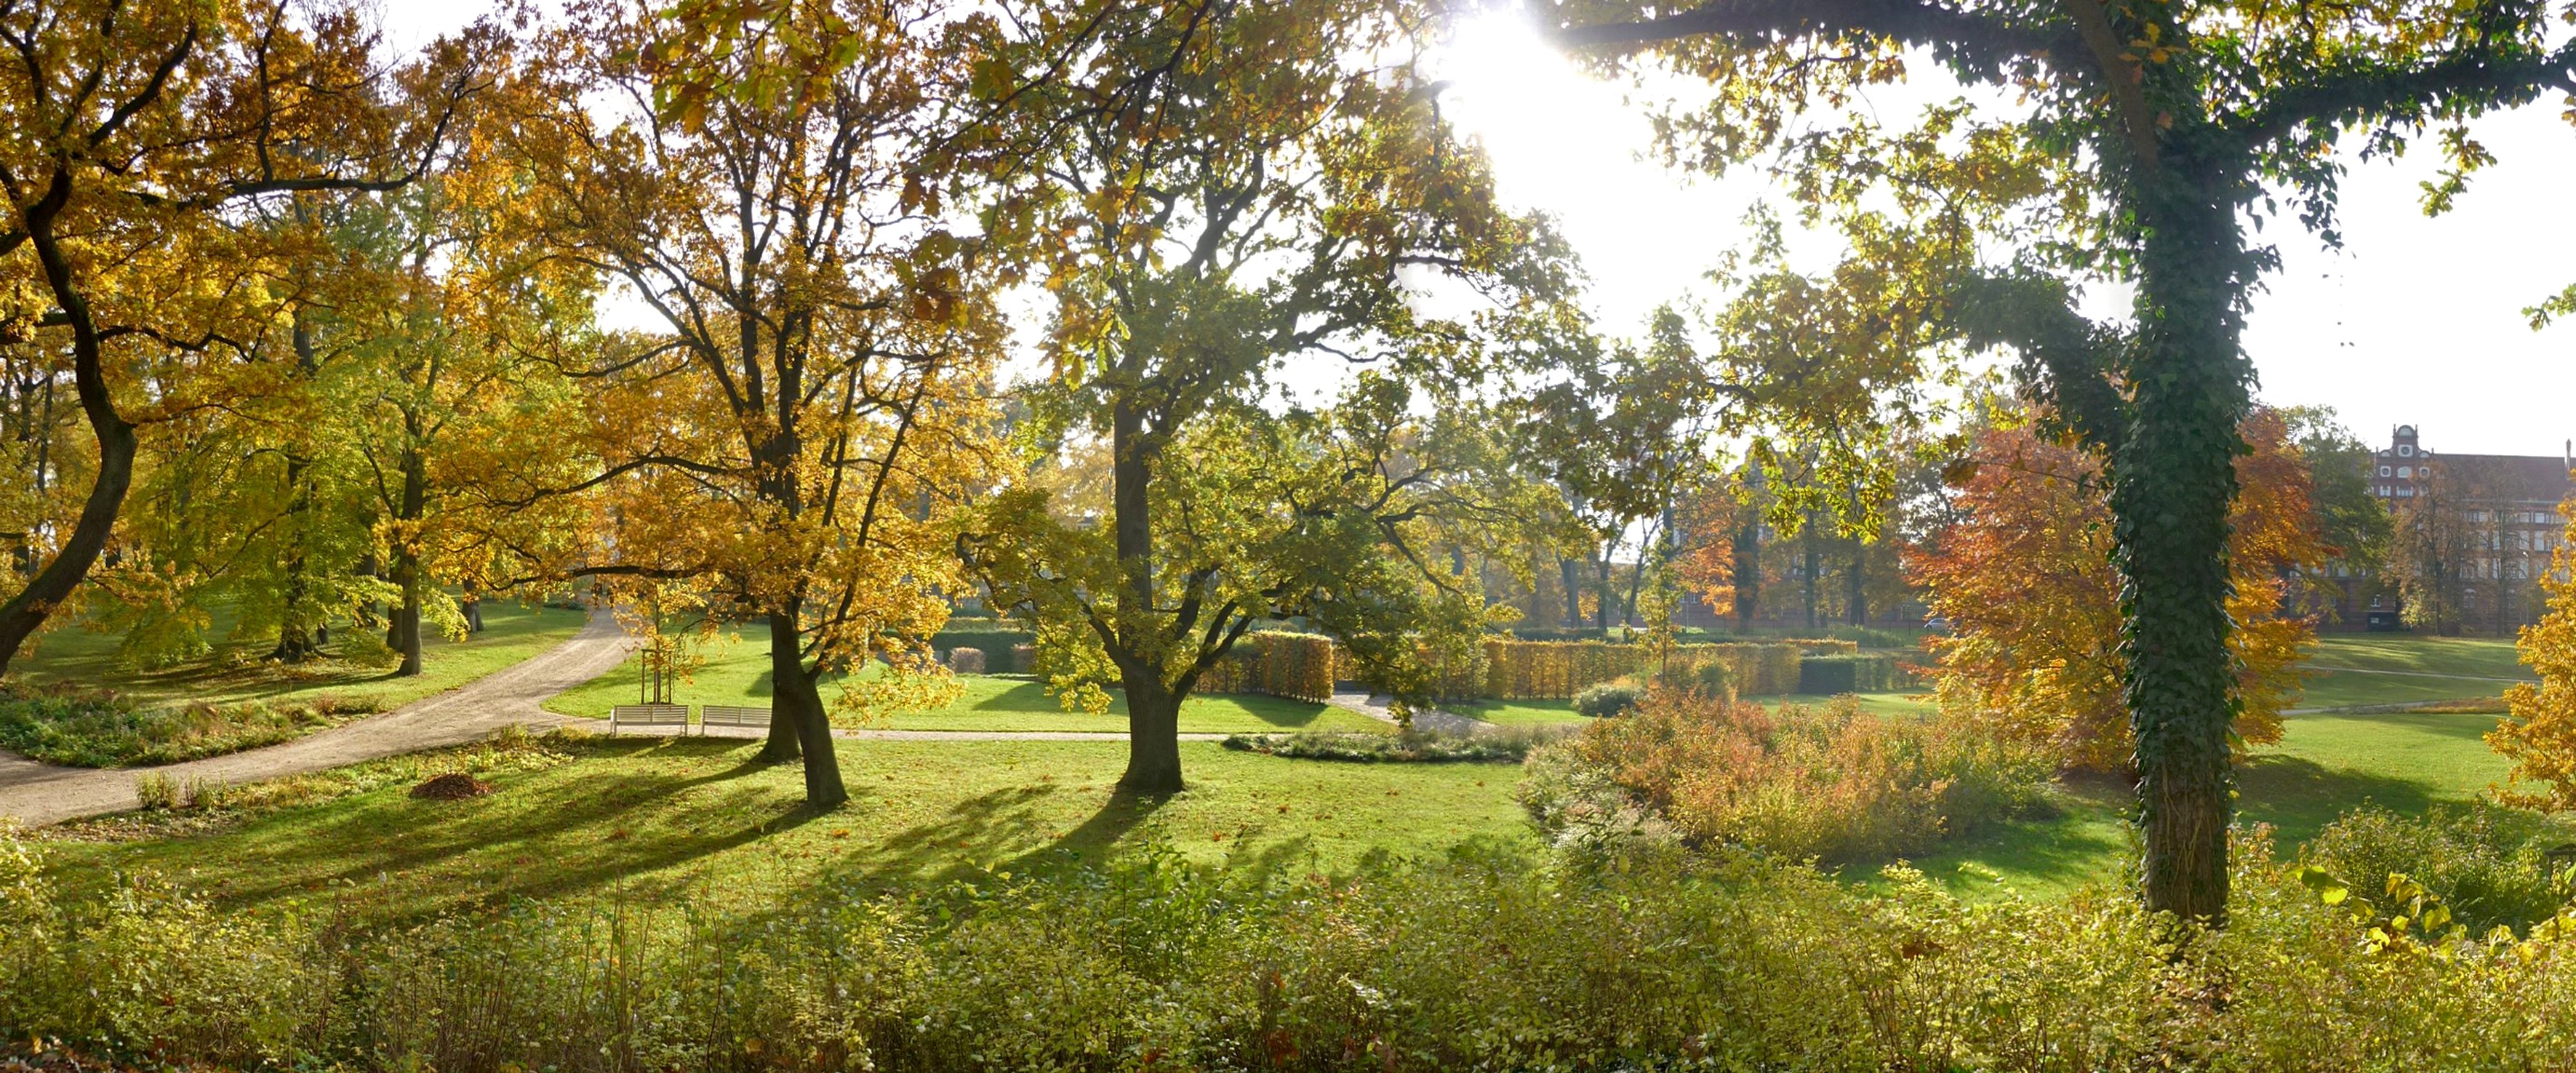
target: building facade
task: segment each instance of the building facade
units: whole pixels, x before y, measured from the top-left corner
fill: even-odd
[[[2384,566],[2374,570],[2336,564],[2340,628],[2411,628],[2447,634],[2467,631],[2502,637],[2539,618],[2546,599],[2536,582],[2546,573],[2565,526],[2556,510],[2576,489],[2569,473],[2576,465],[2576,443],[2563,444],[2560,456],[2522,456],[2437,453],[2423,444],[2416,425],[2395,426],[2387,446],[2376,450],[2367,478],[2371,492],[2396,518],[2396,533]]]

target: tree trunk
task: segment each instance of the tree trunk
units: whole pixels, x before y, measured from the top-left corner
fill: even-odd
[[[1760,543],[1760,523],[1752,520],[1742,528],[1734,545],[1734,611],[1740,631],[1748,630],[1758,608],[1761,582]]]
[[[1569,557],[1560,556],[1560,570],[1565,608],[1563,624],[1568,629],[1579,628],[1582,624],[1579,576],[1577,562]]]
[[[1818,589],[1822,564],[1821,542],[1816,534],[1817,520],[1811,513],[1801,531],[1800,546],[1803,560],[1802,587],[1806,628],[1812,631],[1820,625]]]
[[[1606,638],[1609,625],[1611,610],[1614,604],[1611,577],[1611,565],[1606,544],[1595,559],[1595,627]]]
[[[1855,626],[1866,626],[1868,621],[1867,582],[1868,543],[1854,540],[1848,583],[1848,621]]]
[[[1165,687],[1150,668],[1139,668],[1144,673],[1122,674],[1122,690],[1129,709],[1130,731],[1128,764],[1117,785],[1120,792],[1157,796],[1177,793],[1184,787],[1177,735],[1177,718],[1181,697]]]
[[[2137,318],[2140,334],[2125,378],[2133,393],[2129,426],[2113,455],[2111,502],[2124,589],[2124,653],[2145,841],[2143,892],[2148,907],[2216,925],[2224,922],[2226,906],[2233,675],[2228,650],[2227,512],[2237,488],[2233,460],[2242,447],[2238,427],[2248,407],[2251,370],[2238,348],[2241,320],[2234,299],[2254,274],[2225,184],[2195,176],[2188,161],[2168,158],[2165,172],[2140,180],[2142,232]]]
[[[461,601],[461,609],[469,634],[480,633],[485,629],[480,613],[480,598],[476,597]]]
[[[422,640],[420,631],[421,611],[420,596],[414,584],[407,580],[403,584],[403,599],[400,607],[393,611],[388,629],[388,645],[401,655],[401,662],[396,672],[397,677],[415,677],[423,672]]]
[[[847,800],[847,792],[840,774],[829,721],[814,675],[804,665],[801,654],[801,633],[796,610],[770,614],[773,697],[772,745],[776,744],[782,720],[791,733],[790,739],[802,754],[806,805],[818,809],[833,807]],[[764,758],[772,752],[764,748]]]
[[[1117,785],[1124,792],[1153,795],[1177,794],[1184,786],[1178,749],[1177,712],[1180,698],[1165,686],[1164,661],[1172,650],[1158,646],[1149,649],[1134,632],[1157,628],[1152,619],[1155,603],[1149,487],[1158,440],[1145,429],[1143,414],[1123,399],[1113,406],[1112,425],[1113,516],[1115,547],[1124,574],[1111,657],[1121,671],[1121,686],[1129,707],[1129,762]]]
[[[313,507],[306,477],[311,462],[291,440],[286,454],[287,522],[279,528],[290,543],[284,565],[286,573],[285,593],[281,602],[278,642],[268,658],[287,663],[298,663],[319,654],[308,609],[307,544]],[[318,357],[306,308],[299,304],[292,315],[291,340],[296,359],[296,374],[299,382],[309,382],[318,368]]]
[[[66,166],[56,166],[44,196],[23,214],[29,243],[33,246],[49,287],[72,333],[76,393],[98,445],[98,469],[82,510],[57,554],[14,596],[0,607],[0,675],[4,675],[27,638],[71,595],[105,547],[130,486],[137,441],[134,427],[117,412],[103,370],[102,336],[85,296],[73,281],[71,264],[53,231],[53,224],[69,201],[72,183]]]

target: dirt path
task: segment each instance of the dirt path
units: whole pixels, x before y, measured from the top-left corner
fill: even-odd
[[[237,784],[343,766],[386,756],[480,740],[510,723],[543,727],[576,720],[541,709],[541,701],[604,674],[626,659],[629,643],[611,616],[602,614],[568,641],[531,659],[412,704],[279,745],[160,767],[103,769],[57,767],[0,752],[0,814],[35,826],[136,808],[135,780],[145,772],[161,772],[183,785],[194,778]]]

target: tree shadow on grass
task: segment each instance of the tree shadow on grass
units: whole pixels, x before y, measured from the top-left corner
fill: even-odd
[[[2238,771],[2240,819],[2273,825],[2276,844],[2284,848],[2306,841],[2346,811],[2371,803],[2407,815],[2421,815],[2434,801],[2424,785],[2396,777],[2346,768],[2329,768],[2309,759],[2272,754],[2257,757]]]
[[[770,767],[750,753],[728,769],[693,775],[638,773],[515,785],[506,777],[492,796],[457,802],[420,800],[396,793],[384,793],[360,807],[284,816],[254,834],[270,847],[257,878],[227,884],[217,895],[225,901],[256,902],[299,893],[378,887],[365,894],[398,919],[456,906],[519,897],[558,897],[612,886],[644,899],[666,895],[686,886],[693,876],[677,866],[809,823],[822,814],[804,807],[796,787],[744,785],[737,780]],[[643,747],[698,752],[710,749],[695,743],[664,742]],[[443,876],[414,878],[412,874],[445,865]],[[863,803],[868,792],[860,788],[852,800]],[[392,876],[409,880],[395,888]]]
[[[1068,828],[1063,825],[1061,802],[1069,788],[1049,782],[996,789],[959,802],[938,818],[897,833],[879,845],[852,852],[866,860],[854,873],[861,885],[880,890],[939,885],[992,872],[1023,874],[1063,869],[1104,858],[1166,803],[1166,798],[1114,793],[1090,816]]]

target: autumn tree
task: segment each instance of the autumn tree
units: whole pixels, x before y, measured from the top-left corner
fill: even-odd
[[[575,6],[569,25],[545,35],[532,54],[546,58],[518,98],[542,106],[514,129],[530,182],[524,215],[560,258],[626,288],[654,314],[654,330],[606,340],[566,368],[582,384],[591,416],[573,454],[596,463],[587,476],[502,469],[490,483],[494,500],[531,507],[582,494],[610,521],[604,548],[556,567],[561,575],[696,581],[723,613],[752,616],[768,625],[773,715],[764,758],[804,758],[806,802],[820,808],[845,800],[820,681],[879,663],[895,672],[924,670],[958,576],[947,512],[983,470],[985,403],[1001,323],[989,300],[999,260],[979,239],[953,230],[941,202],[970,178],[933,167],[953,137],[972,52],[951,38],[953,14],[937,4],[792,3],[751,13],[601,0]]]
[[[1482,159],[1451,140],[1436,114],[1436,87],[1414,69],[1412,29],[1427,25],[1430,10],[1377,0],[1262,5],[1176,0],[1005,6],[1003,24],[1017,28],[988,81],[1008,90],[1019,115],[1006,155],[1024,162],[1027,193],[996,226],[1027,235],[1055,303],[1048,383],[1030,394],[1032,451],[1097,440],[1108,454],[1110,500],[1105,518],[1073,519],[1048,508],[1046,489],[1019,485],[995,501],[971,550],[1003,604],[1035,620],[1049,665],[1118,684],[1132,727],[1124,790],[1161,795],[1182,789],[1176,722],[1182,700],[1260,617],[1307,616],[1395,675],[1409,647],[1402,620],[1463,619],[1482,599],[1424,552],[1425,524],[1475,498],[1462,444],[1492,431],[1471,421],[1473,394],[1458,390],[1506,321],[1569,284],[1557,250],[1528,223],[1496,210]],[[1335,365],[1377,370],[1310,411],[1282,396],[1299,361],[1330,385]],[[1441,286],[1460,315],[1431,316]]]
[[[108,546],[134,477],[140,429],[221,401],[232,362],[259,337],[293,285],[276,255],[280,235],[260,208],[309,191],[396,189],[424,173],[462,105],[480,87],[479,71],[495,35],[487,26],[434,46],[422,61],[394,69],[379,59],[364,20],[350,7],[262,2],[139,6],[104,1],[19,4],[1,12],[0,100],[12,119],[0,137],[0,188],[10,203],[0,230],[0,262],[17,282],[8,335],[64,357],[46,376],[45,398],[61,397],[53,378],[65,380],[90,435],[76,463],[68,443],[48,444],[48,474],[83,473],[89,484],[75,516],[44,519],[20,556],[35,567],[0,609],[0,672],[34,631],[69,599]]]
[[[2489,745],[2513,764],[2500,796],[2517,806],[2556,811],[2576,808],[2576,499],[2558,508],[2567,525],[2551,556],[2551,568],[2537,582],[2547,597],[2547,609],[2537,624],[2522,629],[2518,644],[2519,659],[2539,676],[2538,684],[2515,684],[2505,691],[2508,714],[2484,737]]]
[[[2125,658],[2120,642],[2120,576],[2114,566],[2113,525],[2100,463],[2079,449],[2035,434],[2027,423],[1985,431],[1954,499],[1962,519],[1908,564],[1934,612],[1952,622],[1952,632],[1929,641],[1940,667],[1938,690],[1946,716],[1976,722],[1998,737],[2048,749],[2070,768],[2123,771],[2134,753],[2124,704]],[[2258,408],[2243,430],[2252,451],[2236,462],[2240,491],[2230,512],[2231,646],[2236,704],[2230,733],[2239,746],[2279,741],[2282,713],[2298,696],[2298,664],[2313,642],[2313,622],[2287,600],[2324,557],[2310,503],[2307,471],[2278,412]]]
[[[2525,103],[2576,78],[2576,43],[2555,42],[2548,5],[2378,2],[2323,11],[2312,5],[2084,0],[2045,4],[1895,0],[1766,0],[1650,5],[1627,0],[1566,0],[1549,13],[1564,42],[1616,63],[1649,60],[1713,83],[1706,107],[1668,117],[1666,144],[1680,160],[1716,169],[1771,154],[1800,201],[1854,240],[1854,259],[1925,281],[1930,304],[1886,304],[1849,323],[1895,325],[1918,313],[1976,343],[2018,350],[2030,385],[2106,465],[2115,552],[2122,572],[2123,669],[2145,833],[2143,892],[2150,907],[2217,923],[2226,910],[2231,692],[2227,524],[2252,372],[2239,345],[2244,309],[2276,254],[2249,237],[2245,224],[2290,213],[2332,244],[2340,142],[2358,133],[2372,151],[2392,151],[2429,126],[2452,165],[2426,205],[2441,209],[2488,154],[2458,124],[2480,112]],[[2011,106],[1932,105],[1911,126],[1847,104],[1870,86],[1899,82],[1928,66],[1964,83],[2006,90]],[[2067,298],[2081,281],[2104,276],[2134,284],[2133,313],[2122,323],[2094,324],[2078,316]],[[1877,364],[1896,347],[1875,346],[1844,359],[1870,366],[1833,377],[1836,383],[1881,385],[1922,376],[1921,369]]]

